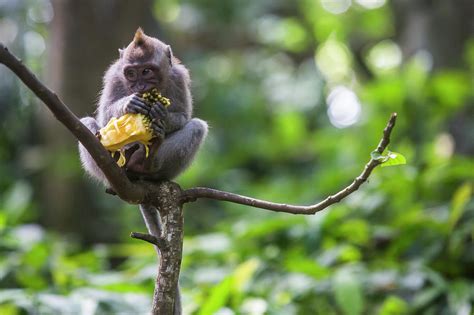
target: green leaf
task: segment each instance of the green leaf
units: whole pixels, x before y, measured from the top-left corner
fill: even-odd
[[[326,267],[321,265],[315,260],[309,259],[302,256],[295,255],[293,252],[291,255],[288,255],[284,263],[285,266],[289,271],[303,273],[313,277],[315,279],[319,280],[329,276],[330,274],[330,269]]]
[[[101,289],[114,292],[133,293],[142,293],[146,294],[148,292],[146,287],[140,284],[128,283],[113,283],[104,285],[97,287]]]
[[[20,310],[13,304],[7,303],[9,304],[6,304],[0,305],[0,314],[9,315],[15,315],[20,314]]]
[[[466,182],[459,187],[455,192],[451,204],[451,209],[448,221],[449,230],[451,231],[461,217],[465,210],[466,206],[470,199],[472,192],[472,188],[471,184]]]
[[[233,289],[237,291],[238,292],[242,292],[251,279],[257,269],[259,265],[259,261],[256,259],[249,259],[249,260],[245,262],[238,266],[234,272],[233,277]]]
[[[198,314],[202,315],[213,314],[226,305],[229,299],[232,295],[235,297],[241,294],[252,278],[259,265],[259,261],[255,259],[249,259],[249,260],[239,265],[233,273],[225,278],[224,280],[212,289],[206,301],[203,305]]]
[[[226,305],[228,299],[231,293],[232,287],[232,277],[227,277],[220,283],[213,288],[199,311],[198,315],[202,315],[213,314],[221,308]]]
[[[453,313],[457,313],[459,314],[458,310],[468,308],[466,309],[470,309],[471,285],[466,281],[459,280],[454,282],[449,286],[448,300],[448,304]]]
[[[465,73],[461,71],[443,71],[433,75],[432,81],[432,92],[439,105],[451,109],[455,109],[463,105],[469,96],[469,95],[472,90],[471,84],[468,73]]]
[[[344,239],[347,239],[351,244],[364,245],[368,243],[370,237],[369,224],[365,221],[361,219],[349,219],[344,222],[339,224],[334,228],[336,235]]]
[[[406,158],[401,154],[396,152],[388,151],[385,152],[381,154],[376,150],[375,150],[371,152],[371,158],[376,161],[381,162],[382,167],[388,166],[392,166],[406,164]]]
[[[434,301],[439,295],[443,293],[443,288],[439,287],[432,287],[424,290],[416,294],[413,299],[412,306],[415,311],[422,309]]]
[[[355,315],[362,314],[364,307],[364,303],[363,294],[360,282],[356,274],[352,271],[348,269],[343,269],[338,271],[334,279],[333,286],[335,298],[337,303],[342,310],[344,315]]]
[[[46,244],[44,244],[38,243],[40,244],[35,244],[31,249],[31,250],[24,255],[23,260],[24,264],[35,269],[40,269],[47,261],[50,256],[50,251],[47,247]]]
[[[400,153],[388,151],[386,156],[387,158],[386,160],[382,162],[381,166],[383,167],[390,166],[401,165],[406,164],[406,158],[402,155]]]
[[[380,310],[379,315],[400,315],[407,314],[408,310],[408,307],[406,302],[400,298],[396,296],[389,296],[389,297],[385,299]]]

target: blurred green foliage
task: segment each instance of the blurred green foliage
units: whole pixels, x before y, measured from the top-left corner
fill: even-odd
[[[181,281],[187,314],[385,314],[471,314],[474,297],[474,222],[473,97],[474,39],[465,42],[463,68],[434,67],[428,50],[408,56],[403,55],[391,5],[382,1],[312,1],[276,1],[156,0],[154,7],[155,17],[161,25],[167,41],[179,47],[177,54],[191,70],[196,107],[195,115],[210,122],[210,136],[192,168],[177,180],[184,188],[200,184],[280,202],[310,204],[341,188],[358,175],[380,138],[382,130],[391,112],[398,112],[399,116],[390,147],[406,156],[408,165],[376,170],[367,184],[345,201],[313,216],[295,216],[268,212],[225,203],[202,201],[186,206],[186,234]],[[119,243],[81,247],[72,236],[59,235],[35,223],[39,210],[33,177],[45,162],[31,144],[35,139],[32,97],[5,69],[1,67],[0,210],[0,314],[80,314],[147,313],[156,270],[156,260],[152,247],[127,239],[128,231],[143,229],[132,206],[124,206]],[[0,1],[0,21],[3,39],[39,74],[42,70],[41,38],[47,35],[47,1]],[[463,133],[453,133],[452,125],[461,124]],[[70,162],[72,171],[78,167],[78,160]],[[355,42],[364,44],[357,50]]]

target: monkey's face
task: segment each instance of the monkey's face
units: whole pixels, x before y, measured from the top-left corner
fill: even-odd
[[[124,67],[123,72],[125,78],[128,86],[131,92],[133,93],[137,92],[142,93],[149,90],[153,88],[157,88],[161,90],[161,86],[163,82],[163,77],[159,69],[156,65],[152,64],[132,64]]]

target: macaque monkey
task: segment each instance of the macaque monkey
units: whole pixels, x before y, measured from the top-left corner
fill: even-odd
[[[207,133],[207,124],[202,120],[192,117],[192,98],[190,90],[190,79],[188,71],[173,55],[170,47],[159,40],[144,34],[142,30],[138,29],[135,34],[133,41],[124,49],[119,49],[120,58],[111,65],[104,76],[102,90],[96,117],[85,117],[80,120],[95,134],[113,117],[119,117],[127,113],[140,113],[150,117],[155,137],[150,149],[148,158],[145,157],[145,147],[141,144],[129,145],[126,150],[127,162],[124,167],[127,174],[131,179],[162,180],[170,180],[177,176],[189,166]],[[107,180],[83,146],[79,145],[80,153],[82,163],[86,171],[93,177],[107,185]],[[144,92],[156,87],[162,95],[170,99],[171,105],[166,108],[159,102],[150,108],[140,96]]]
[[[190,90],[190,79],[188,71],[173,55],[170,47],[159,40],[148,36],[139,28],[136,32],[132,42],[124,49],[119,49],[120,57],[108,69],[103,80],[103,88],[95,118],[87,117],[80,119],[90,130],[94,135],[107,124],[112,117],[119,117],[127,113],[142,113],[151,119],[153,132],[155,137],[151,145],[147,158],[144,144],[137,143],[128,145],[125,152],[127,162],[124,166],[127,176],[133,179],[158,180],[171,180],[182,172],[192,161],[196,153],[207,134],[207,124],[202,120],[192,117],[192,98]],[[79,144],[80,156],[84,169],[94,178],[108,186],[106,178],[84,147]],[[151,234],[158,235],[162,233],[160,220],[157,210],[149,205],[139,205]],[[170,100],[171,105],[167,108],[158,102],[151,107],[139,96],[144,92],[148,91],[155,87],[162,95]],[[179,293],[176,299],[175,314],[181,314]],[[148,222],[155,222],[151,226]]]

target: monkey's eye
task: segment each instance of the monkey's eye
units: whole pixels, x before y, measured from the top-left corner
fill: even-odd
[[[142,72],[142,76],[146,79],[151,78],[155,75],[154,74],[152,70],[148,68],[145,68]]]
[[[135,70],[129,68],[124,71],[125,76],[128,80],[135,81],[137,78],[137,74]]]

